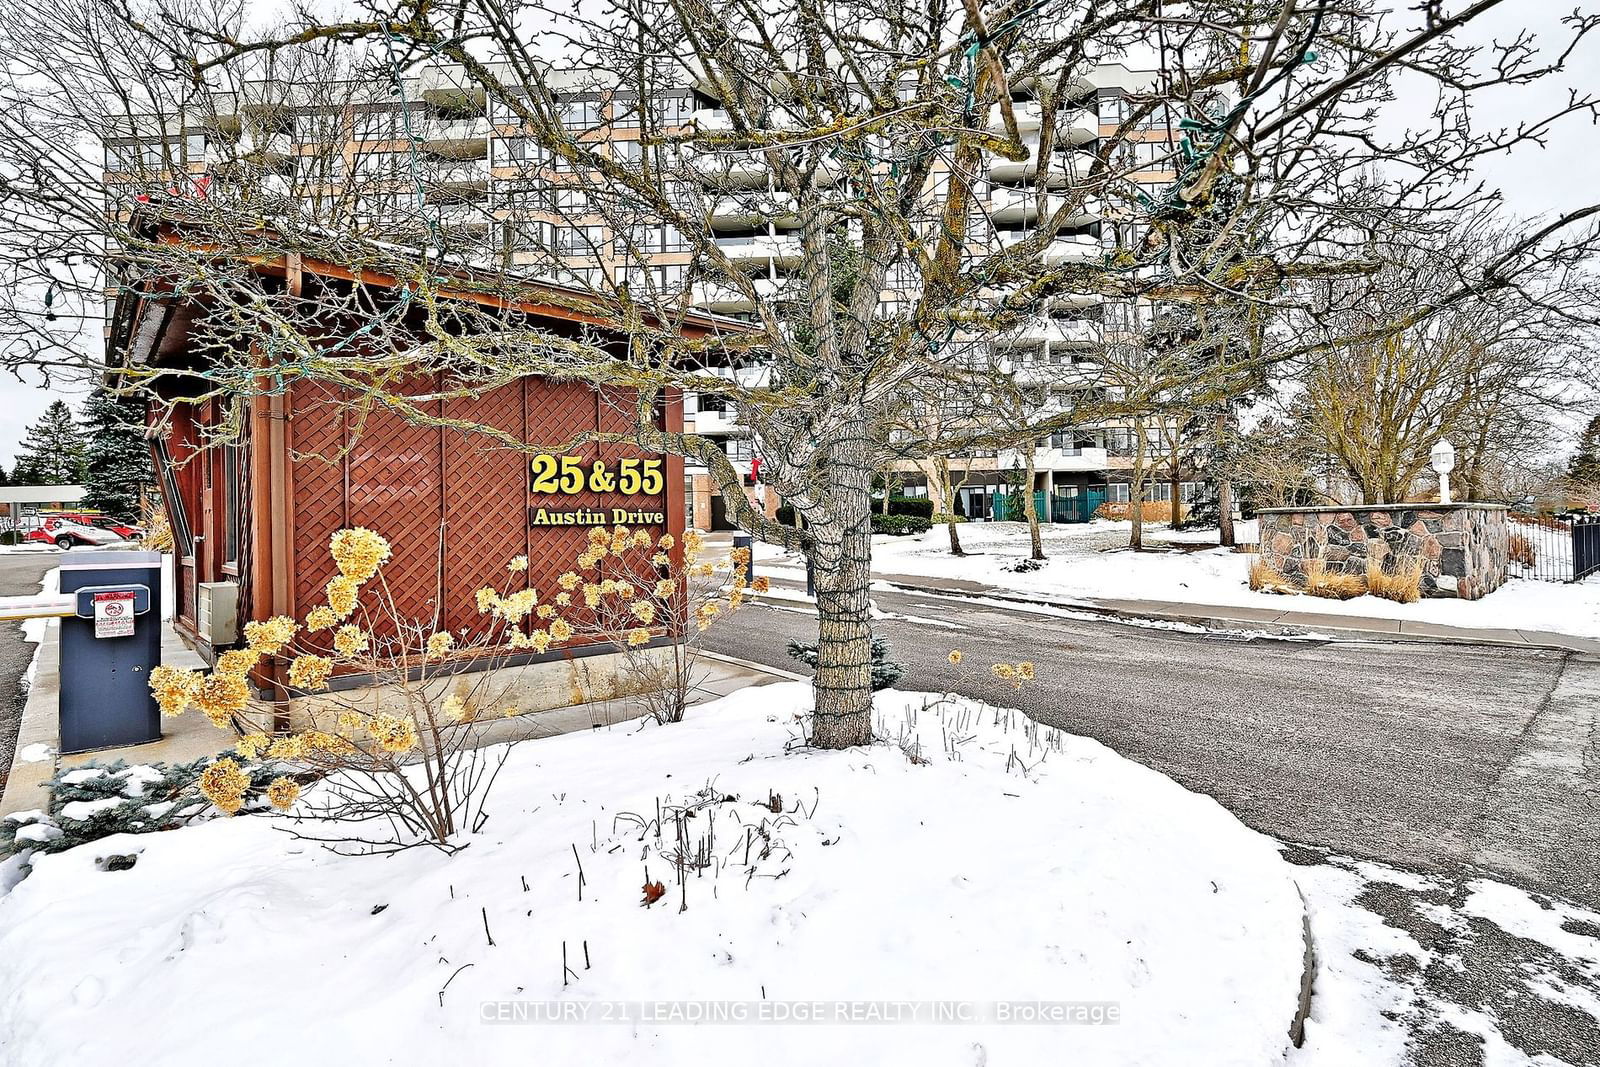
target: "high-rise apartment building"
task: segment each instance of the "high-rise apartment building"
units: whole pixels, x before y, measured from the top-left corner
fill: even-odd
[[[526,134],[512,110],[438,66],[391,84],[334,80],[261,82],[161,115],[108,124],[104,175],[113,211],[131,210],[139,196],[243,197],[302,225],[428,244],[446,258],[518,270],[579,287],[622,282],[681,297],[704,310],[737,317],[754,310],[747,293],[692,278],[691,241],[645,212],[621,219],[615,203],[592,203],[594,182]],[[685,203],[696,203],[720,249],[765,295],[783,292],[800,264],[799,243],[765,165],[745,155],[707,155],[690,159]],[[1099,360],[1108,331],[1130,328],[1135,309],[1086,295],[1053,298],[1043,314],[994,338],[973,338],[1020,381],[1036,384],[1040,405],[1061,411],[1108,388]],[[1163,107],[1130,130],[1127,97],[1153,91],[1153,74],[1106,64],[1076,83],[1055,119],[1053,174],[1064,184],[1087,170],[1103,138],[1121,133],[1126,158],[1117,162],[1134,180],[1155,188],[1171,181],[1177,133]],[[727,128],[718,100],[690,84],[643,101],[598,82],[592,72],[573,70],[548,75],[556,116],[573,136],[618,162],[637,164],[646,149],[642,134]],[[1058,522],[1087,518],[1099,502],[1126,500],[1133,431],[1128,426],[1097,424],[1065,429],[1035,443],[1035,490],[1047,503],[1041,514]],[[1026,239],[1038,224],[1037,173],[1041,107],[1024,86],[1014,91],[1013,112],[1032,154],[1026,162],[990,157],[976,191],[991,237],[1002,246]],[[950,456],[955,512],[971,519],[990,518],[1022,462],[1015,450],[973,450]],[[1113,209],[1091,199],[1045,247],[1045,265],[1092,261],[1132,241]],[[716,440],[748,480],[758,447],[722,398],[706,395],[685,400],[688,429]],[[702,528],[724,525],[722,504],[704,471],[689,469],[690,517]],[[893,465],[898,492],[927,494],[926,473],[908,460]],[[906,277],[890,276],[883,295],[886,309],[913,296]],[[1147,453],[1159,465],[1171,443],[1158,427],[1147,430]],[[1197,478],[1182,477],[1178,490],[1187,499],[1207,491]],[[1159,472],[1146,498],[1166,498],[1172,482]],[[762,367],[729,368],[748,383],[762,380]],[[970,410],[954,414],[968,420],[999,416]]]

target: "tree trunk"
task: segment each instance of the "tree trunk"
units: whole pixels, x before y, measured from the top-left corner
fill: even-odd
[[[1135,551],[1142,551],[1143,543],[1143,531],[1142,508],[1146,470],[1147,440],[1144,419],[1135,419],[1136,444],[1129,495],[1128,507],[1131,524],[1129,547]]]
[[[871,662],[869,613],[871,492],[867,441],[863,438],[839,443],[833,450],[831,466],[835,477],[828,496],[836,517],[826,526],[812,526],[819,624],[818,661],[814,679],[813,744],[821,748],[835,749],[865,744],[871,740]]]
[[[1042,561],[1045,557],[1042,547],[1042,537],[1034,489],[1035,469],[1035,457],[1033,449],[1028,446],[1025,469],[1024,508],[1029,528],[1031,547],[1031,559]]]
[[[1215,421],[1212,448],[1213,463],[1212,472],[1216,484],[1219,513],[1219,544],[1224,547],[1235,547],[1236,541],[1233,520],[1233,497],[1231,481],[1227,476],[1227,442],[1229,438],[1229,412],[1225,409],[1218,412]]]
[[[954,511],[954,491],[951,482],[948,459],[941,459],[939,463],[946,509],[948,533],[951,555],[963,556],[964,552],[959,538],[957,517]]]
[[[1182,522],[1181,502],[1181,475],[1176,452],[1169,466],[1169,526],[1175,530]]]
[[[1217,481],[1217,493],[1219,512],[1219,544],[1224,547],[1236,547],[1236,537],[1233,521],[1233,495],[1231,482],[1224,476]]]

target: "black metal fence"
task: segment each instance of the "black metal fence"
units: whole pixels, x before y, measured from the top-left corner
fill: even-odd
[[[1573,582],[1600,572],[1600,515],[1540,516],[1512,513],[1509,517],[1509,552],[1512,574],[1528,579],[1565,582]]]

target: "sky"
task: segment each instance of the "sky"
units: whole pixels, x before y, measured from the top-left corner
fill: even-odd
[[[1585,203],[1600,186],[1600,152],[1595,152],[1596,130],[1584,120],[1569,120],[1550,134],[1545,145],[1525,144],[1512,153],[1487,159],[1478,170],[1488,184],[1502,189],[1508,213],[1527,218],[1553,213]],[[1561,106],[1570,91],[1587,92],[1595,88],[1592,72],[1600,69],[1600,39],[1590,38],[1571,56],[1563,73],[1526,86],[1500,88],[1479,95],[1473,122],[1481,129],[1515,126],[1520,119]],[[25,429],[53,399],[63,398],[76,408],[87,391],[87,384],[57,383],[46,389],[37,378],[21,381],[6,377],[0,380],[0,461],[10,467]],[[1560,0],[1510,0],[1472,23],[1458,39],[1472,43],[1506,41],[1524,28],[1533,31],[1547,48],[1565,39],[1558,20],[1573,8],[1569,2],[1564,9]],[[1432,99],[1395,101],[1396,116],[1427,113]],[[1412,17],[1402,10],[1397,17],[1408,25]],[[1450,11],[1462,7],[1465,0],[1448,3]]]

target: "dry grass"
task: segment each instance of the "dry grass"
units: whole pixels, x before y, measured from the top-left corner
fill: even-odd
[[[1420,560],[1412,558],[1386,564],[1369,560],[1366,583],[1367,591],[1374,595],[1400,603],[1415,603],[1421,596],[1422,564]]]
[[[1508,552],[1510,561],[1516,563],[1531,567],[1536,565],[1537,555],[1535,546],[1528,537],[1520,533],[1514,532],[1509,534]]]
[[[1322,559],[1314,559],[1305,561],[1305,591],[1311,595],[1330,599],[1345,600],[1361,596],[1367,592],[1367,584],[1360,575],[1337,572],[1329,573]]]
[[[1269,562],[1258,557],[1252,561],[1249,571],[1249,585],[1252,590],[1280,594],[1292,594],[1299,591],[1291,581]]]

